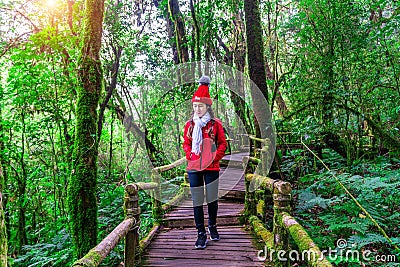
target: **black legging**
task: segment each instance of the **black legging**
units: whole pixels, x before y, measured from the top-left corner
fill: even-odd
[[[195,172],[189,171],[188,174],[189,178],[192,197],[193,202],[194,216],[196,227],[199,232],[205,232],[203,204],[204,200],[204,184],[206,189],[206,200],[208,208],[208,213],[209,217],[208,221],[208,225],[215,225],[217,216],[218,206],[218,195],[219,171],[201,171]]]

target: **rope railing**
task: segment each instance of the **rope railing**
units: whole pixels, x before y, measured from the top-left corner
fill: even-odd
[[[270,144],[269,139],[262,139],[251,136],[250,138],[263,144],[260,155],[261,159],[246,157],[243,158],[243,165],[246,166],[245,185],[245,206],[243,215],[248,221],[254,231],[263,241],[270,254],[265,256],[273,263],[273,266],[284,267],[290,266],[290,252],[289,238],[292,237],[299,250],[297,253],[302,255],[305,253],[312,256],[302,259],[307,261],[307,266],[316,267],[332,267],[331,263],[327,260],[315,244],[301,225],[290,215],[291,209],[290,205],[292,188],[289,182],[268,178],[265,167],[267,158],[266,152]],[[264,165],[260,170],[261,175],[255,174],[249,174],[248,162]],[[272,215],[272,232],[268,230],[266,224]],[[272,208],[273,212],[269,209]]]

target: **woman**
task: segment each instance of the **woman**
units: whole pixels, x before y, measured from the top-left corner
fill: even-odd
[[[188,162],[187,170],[189,178],[192,198],[193,202],[194,216],[198,237],[194,247],[205,249],[207,241],[207,236],[204,223],[204,213],[203,209],[204,193],[204,184],[206,189],[206,198],[208,209],[208,230],[210,234],[210,239],[215,241],[220,239],[216,226],[216,222],[218,206],[218,181],[220,168],[219,162],[225,154],[227,145],[222,124],[220,120],[214,117],[214,113],[211,107],[212,103],[209,92],[210,77],[206,76],[202,76],[199,81],[200,85],[192,98],[193,114],[190,120],[186,122],[184,130],[184,141],[183,146]]]

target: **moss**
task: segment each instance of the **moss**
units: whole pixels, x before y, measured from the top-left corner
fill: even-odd
[[[282,211],[274,205],[273,227],[273,228],[274,240],[274,248],[278,251],[282,250],[288,252],[289,250],[289,236],[288,229],[283,225],[282,220]],[[289,266],[289,261],[280,261],[276,256],[278,255],[274,255],[274,261],[275,265],[273,266]]]
[[[162,220],[163,211],[161,201],[161,189],[159,186],[157,189],[153,190],[152,197],[152,211],[153,217],[156,222],[160,223]],[[152,177],[152,182],[159,184],[160,184],[160,176],[157,174],[153,174]]]
[[[273,239],[273,234],[265,228],[261,220],[259,219],[255,216],[250,216],[249,218],[249,222],[253,229],[254,233],[264,241],[268,249],[273,249],[273,243],[274,237]]]
[[[157,222],[153,223],[153,226],[149,233],[148,233],[146,237],[143,238],[139,241],[138,252],[139,255],[143,255],[146,249],[150,243],[153,239],[157,232],[158,232],[161,225],[161,224],[158,223]]]
[[[85,11],[85,23],[78,75],[80,84],[77,89],[78,97],[76,107],[76,123],[71,177],[68,186],[68,195],[67,199],[68,209],[70,216],[70,228],[76,254],[78,258],[83,257],[97,242],[97,201],[96,197],[97,177],[97,157],[98,151],[97,124],[98,116],[97,111],[100,94],[102,89],[103,75],[99,53],[101,45],[102,25],[104,2],[99,0],[87,0]]]
[[[96,197],[97,177],[97,144],[96,140],[97,126],[97,112],[96,114],[97,103],[94,98],[98,100],[98,94],[97,97],[81,88],[78,92],[78,100],[76,110],[76,125],[74,146],[73,159],[73,168],[68,189],[68,207],[70,216],[71,230],[76,253],[79,258],[86,254],[86,252],[96,245],[97,241],[97,201]]]
[[[259,200],[257,204],[256,211],[257,209],[257,214],[262,215],[260,216],[264,216],[265,203],[264,200]]]
[[[301,252],[305,251],[309,251],[310,255],[319,255],[314,257],[310,257],[310,261],[308,261],[309,266],[328,267],[333,266],[324,258],[321,259],[320,255],[322,254],[318,247],[309,236],[302,226],[292,217],[288,213],[284,213],[280,221],[281,224],[288,228],[288,230],[293,238],[298,247]]]
[[[100,254],[100,253],[94,250],[91,250],[81,259],[75,262],[72,266],[73,267],[81,266],[88,267],[95,267],[99,265],[103,259],[103,258]]]

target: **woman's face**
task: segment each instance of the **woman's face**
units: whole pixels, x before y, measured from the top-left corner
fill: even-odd
[[[193,108],[195,115],[196,113],[198,117],[202,117],[207,111],[207,105],[205,103],[199,102],[193,102]]]

